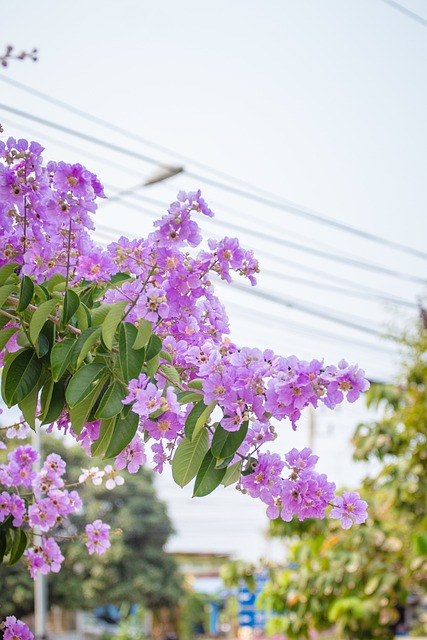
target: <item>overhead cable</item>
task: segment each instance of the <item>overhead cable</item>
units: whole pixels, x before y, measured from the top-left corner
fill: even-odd
[[[425,27],[427,27],[427,19],[423,18],[418,14],[412,11],[398,3],[393,0],[381,0],[386,4],[410,18],[414,20]]]
[[[79,109],[8,78],[0,74],[0,79],[14,85],[39,97],[76,114],[117,132],[145,144],[191,163],[196,164],[204,170],[241,185],[240,187],[235,187],[213,179],[201,176],[187,169],[181,168],[189,176],[221,189],[260,203],[270,207],[286,211],[292,214],[350,233],[357,235],[363,238],[418,257],[427,260],[427,253],[366,231],[340,222],[317,212],[259,189],[255,189],[248,183],[178,154],[165,147],[158,145],[140,137],[136,134]],[[153,164],[162,165],[160,161],[144,156],[144,160]],[[85,136],[88,141],[94,142],[94,138]],[[108,147],[120,150],[115,144]],[[135,152],[129,151],[136,158]]]

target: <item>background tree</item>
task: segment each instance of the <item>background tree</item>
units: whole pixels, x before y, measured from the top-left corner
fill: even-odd
[[[281,632],[294,639],[308,637],[311,630],[325,630],[335,625],[339,638],[350,640],[357,638],[391,638],[402,607],[409,599],[426,592],[427,580],[427,477],[426,470],[427,448],[427,330],[426,317],[423,311],[414,329],[403,336],[401,341],[405,356],[399,381],[393,385],[372,385],[367,397],[368,405],[375,407],[380,417],[357,427],[353,441],[355,460],[377,461],[380,470],[363,482],[361,494],[369,503],[368,525],[343,531],[331,520],[311,520],[287,523],[278,520],[272,523],[271,534],[290,539],[289,568],[274,572],[262,598],[263,605],[280,615],[271,618],[270,631]],[[426,633],[427,625],[420,622],[416,631]],[[248,570],[242,568],[236,578],[244,578]]]

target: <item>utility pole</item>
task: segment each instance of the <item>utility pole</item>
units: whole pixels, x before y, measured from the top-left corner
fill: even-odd
[[[308,430],[309,428],[308,437],[308,444],[309,448],[313,451],[314,447],[315,423],[315,420],[313,407],[309,405],[308,410]]]
[[[35,640],[47,640],[46,630],[47,610],[47,584],[46,577],[37,569],[34,584],[34,622]],[[32,446],[38,454],[38,459],[35,463],[35,471],[39,472],[41,468],[41,449],[40,430],[34,430],[32,437]],[[41,531],[39,527],[35,527],[34,532],[37,541],[41,541]]]

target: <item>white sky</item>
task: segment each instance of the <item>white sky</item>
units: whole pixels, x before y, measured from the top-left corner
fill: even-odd
[[[285,201],[290,200],[340,222],[416,249],[425,250],[427,231],[425,175],[427,167],[426,81],[427,27],[380,0],[180,0],[141,1],[75,0],[72,4],[22,1],[3,6],[0,48],[10,43],[18,50],[39,47],[39,63],[13,61],[0,75],[0,103],[153,158],[160,163],[180,164],[179,155],[194,159],[180,162],[193,173],[224,182],[198,163],[234,176]],[[131,236],[146,235],[155,213],[160,215],[179,189],[201,189],[216,213],[217,222],[202,221],[208,234],[239,235],[244,245],[253,248],[261,261],[258,291],[297,301],[314,311],[330,314],[381,333],[392,323],[402,327],[416,311],[403,307],[387,307],[379,302],[325,291],[322,284],[366,292],[367,288],[413,303],[426,292],[422,284],[342,264],[279,243],[291,241],[421,278],[426,277],[424,260],[226,192],[183,173],[164,184],[137,190],[137,195],[158,200],[163,206],[126,198],[138,211],[116,201],[102,207],[97,215],[99,241],[113,240],[117,234],[101,227],[108,227]],[[217,288],[229,311],[233,338],[241,345],[271,347],[279,353],[336,362],[342,357],[360,364],[372,379],[391,380],[398,370],[395,346],[369,334],[231,288]],[[261,533],[266,524],[261,506],[229,489],[202,500],[193,500],[162,477],[158,490],[167,501],[178,533],[169,546],[174,549],[228,552],[251,558],[268,550]],[[45,158],[84,163],[109,185],[108,194],[138,185],[153,172],[155,165],[105,149],[12,113],[0,106],[0,118],[6,134],[40,140],[46,148]],[[317,414],[315,448],[332,480],[354,484],[363,471],[351,466],[349,438],[356,423],[364,416],[363,402],[353,407]],[[1,80],[6,77],[130,131],[130,138],[81,118]],[[307,422],[305,418],[296,437],[285,424],[280,446],[289,448],[307,444]],[[401,0],[402,5],[427,19],[426,0]],[[176,151],[177,157],[144,144],[137,137]],[[222,225],[227,222],[244,228],[238,234]],[[312,282],[311,286],[294,281],[295,276]],[[355,283],[352,287],[339,281],[339,277]]]

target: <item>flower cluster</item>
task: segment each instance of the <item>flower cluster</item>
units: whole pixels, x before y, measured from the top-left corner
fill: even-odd
[[[97,251],[87,231],[94,227],[90,215],[95,209],[95,198],[105,196],[97,177],[79,164],[72,165],[62,162],[50,162],[44,167],[42,160],[43,147],[39,143],[9,138],[6,143],[0,140],[0,266],[12,260],[22,263],[22,272],[33,276],[39,282],[56,272],[77,275],[76,269],[80,255],[90,256]],[[80,277],[90,275],[97,265],[93,263],[89,266],[82,265]]]
[[[90,555],[95,553],[99,555],[103,555],[111,545],[109,538],[109,532],[110,526],[104,523],[99,518],[91,524],[86,525],[85,529],[87,537],[86,545]]]
[[[52,536],[56,527],[62,523],[64,519],[81,509],[82,503],[77,491],[65,488],[64,476],[66,472],[66,465],[63,459],[55,453],[49,454],[38,472],[33,470],[33,466],[40,456],[30,445],[21,445],[8,453],[8,464],[0,464],[0,483],[10,490],[0,492],[0,523],[11,515],[13,527],[21,527],[25,522],[25,528],[38,543],[24,551],[31,577],[35,579],[37,570],[44,574],[59,572],[63,558],[57,543]],[[110,546],[108,539],[108,527],[97,520],[92,527],[88,524],[87,535],[89,552],[93,553],[94,544],[99,555]],[[113,467],[109,465],[102,471],[96,470],[83,471],[78,483],[83,483],[90,478],[99,484],[106,477],[106,486],[110,489],[123,482],[123,478],[117,475]],[[20,486],[27,490],[24,500],[18,493]],[[96,542],[93,531],[101,531],[100,540]]]
[[[4,622],[0,624],[0,629],[3,629],[3,640],[34,640],[34,636],[26,624],[19,620],[17,620],[15,616],[7,616]]]
[[[18,300],[14,286],[4,294],[8,305],[1,313],[5,339],[1,342],[0,367],[14,352],[23,349],[25,359],[31,351],[55,384],[65,373],[64,395],[79,372],[80,351],[55,379],[52,361],[46,354],[64,340],[74,345],[76,337],[89,330],[86,354],[90,361],[100,344],[98,327],[106,316],[89,326],[95,313],[118,309],[135,335],[146,329],[159,347],[148,359],[148,341],[138,350],[146,358],[139,369],[124,380],[115,376],[120,340],[102,333],[105,351],[93,366],[100,368],[109,360],[107,389],[120,392],[110,418],[133,416],[135,427],[121,447],[113,449],[114,466],[83,468],[79,482],[105,483],[109,490],[124,482],[117,472],[125,468],[133,474],[150,459],[157,473],[174,459],[181,445],[194,446],[190,435],[203,429],[207,455],[215,456],[220,474],[232,465],[238,472],[235,480],[241,491],[264,502],[269,518],[324,518],[327,506],[332,506],[331,517],[341,519],[344,528],[366,521],[366,504],[352,491],[335,498],[335,485],[314,470],[317,459],[309,449],[293,449],[283,456],[265,449],[285,422],[295,429],[305,407],[323,405],[331,409],[345,400],[353,403],[369,385],[361,369],[342,360],[336,367],[319,360],[301,361],[295,356],[282,357],[269,350],[241,347],[231,341],[227,313],[213,290],[215,278],[231,282],[233,273],[243,276],[254,286],[259,267],[252,251],[243,249],[235,237],[212,241],[201,249],[202,236],[194,215],[214,216],[199,192],[180,193],[146,239],[132,240],[122,237],[104,249],[96,246],[88,232],[94,228],[91,215],[96,211],[96,199],[105,197],[97,177],[79,164],[43,163],[40,144],[9,138],[6,143],[0,141],[0,267],[13,261],[12,269],[43,285],[37,289],[53,294],[46,303],[61,306],[60,314],[48,317],[58,331],[41,345],[35,337],[26,351],[20,345],[18,329],[29,323],[17,314]],[[65,463],[55,453],[47,457],[38,473],[33,468],[38,454],[25,443],[8,454],[8,462],[0,465],[0,522],[12,522],[13,527],[29,528],[38,541],[24,552],[31,574],[59,571],[63,556],[51,534],[55,527],[82,505],[77,492],[64,486]],[[64,400],[47,432],[55,429],[72,436],[91,454],[106,424],[94,409],[85,413],[86,421],[77,425],[72,420],[73,403]],[[103,554],[109,546],[109,526],[98,520],[86,527],[86,545],[90,554]],[[71,292],[67,304],[68,312],[74,295],[83,314],[73,323],[73,310],[63,322],[66,293]],[[3,637],[25,637],[11,617]],[[8,431],[8,436],[26,437],[25,419]],[[52,275],[67,283],[53,292],[44,287]],[[80,303],[84,295],[96,292],[97,298],[93,310]],[[237,443],[226,455],[221,455],[223,443]],[[35,414],[42,416],[43,392]],[[38,306],[32,305],[30,318],[34,318]],[[99,397],[98,412],[105,410]],[[32,496],[24,501],[23,491]]]

